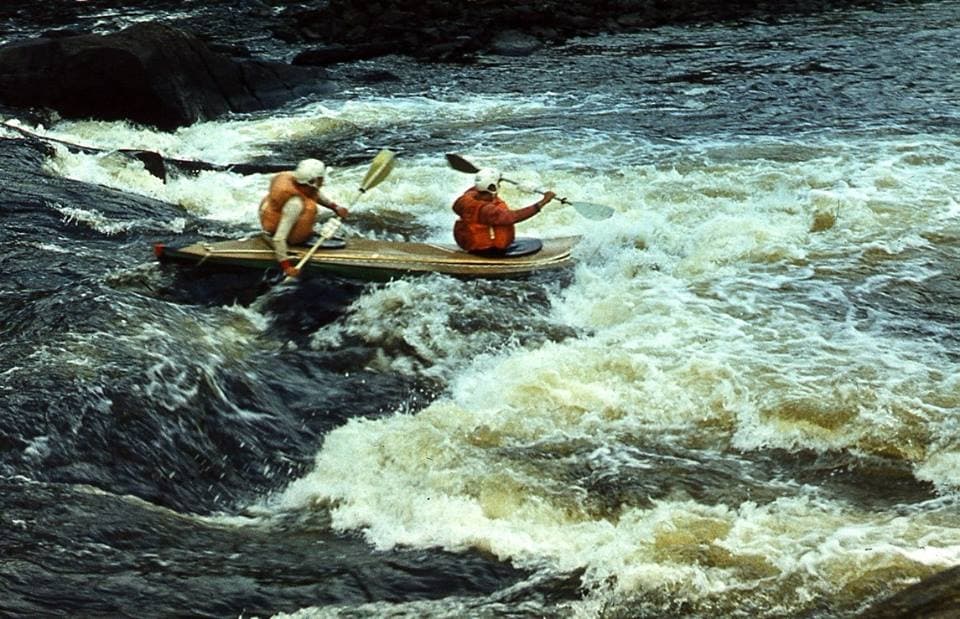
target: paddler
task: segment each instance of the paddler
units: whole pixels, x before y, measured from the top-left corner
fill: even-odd
[[[262,228],[271,240],[277,261],[286,276],[296,277],[300,274],[288,255],[288,245],[304,244],[312,235],[317,218],[318,204],[329,208],[340,218],[348,217],[348,210],[334,202],[320,191],[325,181],[326,167],[323,162],[313,158],[301,160],[295,170],[279,172],[271,180],[268,193],[259,204],[259,215]]]
[[[459,218],[455,223],[453,231],[455,240],[460,247],[468,252],[480,254],[496,254],[504,252],[513,242],[515,237],[514,224],[533,217],[557,195],[551,191],[545,192],[540,200],[529,206],[513,211],[498,195],[502,175],[498,170],[491,168],[483,168],[476,173],[474,186],[467,189],[454,203],[452,208]]]

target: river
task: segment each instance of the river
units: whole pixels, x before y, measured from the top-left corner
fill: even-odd
[[[519,280],[462,280],[435,275],[375,283],[320,277],[293,287],[225,274],[196,275],[153,261],[151,244],[237,236],[257,230],[256,205],[270,177],[214,171],[155,178],[138,161],[115,154],[79,154],[55,145],[42,169],[67,183],[63,200],[22,202],[3,230],[0,364],[0,509],[6,534],[0,566],[0,615],[283,617],[851,617],[885,595],[960,562],[960,90],[955,42],[960,41],[960,4],[943,0],[577,39],[526,57],[484,56],[472,65],[428,65],[394,56],[335,66],[336,94],[163,133],[121,122],[3,119],[45,136],[104,149],[146,148],[173,158],[222,163],[319,157],[330,163],[329,194],[352,209],[345,235],[450,243],[453,200],[472,180],[446,166],[443,155],[452,151],[565,197],[615,207],[614,217],[597,223],[556,202],[519,227],[523,236],[582,235],[573,269]],[[358,200],[354,190],[380,147],[398,153],[391,177]],[[504,185],[503,197],[515,207],[537,197]]]

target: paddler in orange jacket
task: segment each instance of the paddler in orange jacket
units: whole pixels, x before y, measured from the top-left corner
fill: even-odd
[[[325,178],[326,166],[318,159],[305,159],[300,162],[295,170],[277,173],[271,180],[268,193],[259,204],[259,215],[262,228],[271,238],[275,255],[285,275],[296,278],[300,271],[292,265],[288,253],[288,244],[304,244],[312,235],[317,216],[318,204],[328,207],[341,218],[348,217],[348,210],[324,195],[321,190]]]
[[[468,252],[486,254],[504,252],[514,240],[515,235],[514,224],[521,222],[534,216],[556,196],[552,191],[545,192],[539,201],[529,206],[516,210],[511,210],[505,202],[497,196],[501,175],[496,169],[484,168],[476,173],[474,186],[466,190],[453,204],[453,210],[459,217],[454,226],[454,237],[458,245]]]

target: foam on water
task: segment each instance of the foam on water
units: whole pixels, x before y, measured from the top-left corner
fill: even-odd
[[[219,164],[242,163],[254,157],[270,155],[273,143],[317,137],[351,136],[358,128],[382,131],[398,124],[461,123],[494,122],[499,118],[536,113],[541,104],[480,96],[468,104],[418,98],[350,101],[333,104],[310,104],[288,115],[198,123],[170,134],[126,123],[98,121],[62,121],[52,128],[29,127],[30,131],[53,139],[105,150],[99,154],[71,153],[65,145],[55,143],[58,155],[47,164],[52,172],[71,178],[103,185],[181,205],[200,217],[256,227],[256,207],[269,181],[269,174],[242,175],[224,171],[203,171],[195,176],[181,176],[172,171],[166,182],[150,174],[141,162],[116,151],[123,149],[142,149],[157,152],[166,157]],[[393,174],[394,193],[379,191],[357,203],[360,208],[372,208],[381,203],[386,208],[424,207],[447,211],[454,196],[449,189],[465,183],[464,176],[451,171],[438,158],[430,164],[413,162],[410,170],[403,170],[403,162]],[[326,193],[341,204],[350,204],[357,200],[356,188],[368,166],[364,164],[344,169],[330,168]]]
[[[700,451],[707,472],[715,455],[729,450],[867,454],[900,460],[947,495],[957,490],[956,410],[960,409],[960,367],[935,339],[906,336],[892,329],[884,310],[863,309],[861,298],[891,281],[921,284],[937,273],[916,256],[932,249],[931,234],[955,224],[958,144],[928,135],[866,140],[815,137],[793,143],[771,138],[678,141],[669,148],[588,129],[475,132],[470,115],[480,112],[485,122],[574,104],[561,97],[524,103],[482,97],[463,103],[416,97],[313,106],[287,118],[203,124],[176,135],[177,152],[225,162],[226,152],[255,154],[258,142],[319,131],[441,120],[478,139],[467,154],[480,165],[497,165],[517,181],[555,189],[571,199],[613,205],[615,217],[602,223],[581,219],[573,209],[555,203],[519,228],[527,236],[583,235],[570,285],[546,290],[549,306],[536,308],[544,322],[566,328],[567,337],[510,340],[497,332],[500,290],[436,276],[371,287],[337,320],[313,334],[313,347],[336,347],[349,337],[404,354],[384,354],[373,369],[444,379],[447,392],[416,415],[403,412],[381,419],[354,419],[328,434],[312,471],[265,504],[268,510],[329,509],[336,528],[361,531],[375,547],[479,548],[526,567],[562,572],[582,569],[597,598],[669,609],[677,598],[701,612],[760,610],[790,614],[825,596],[852,604],[896,579],[907,580],[956,562],[960,538],[949,503],[879,513],[827,497],[812,486],[759,479],[766,499],[709,502],[659,479],[660,496],[616,495],[628,477],[657,468],[631,462],[634,448]],[[203,217],[248,223],[267,179],[215,171],[158,185],[128,161],[60,153],[51,165],[66,174],[181,203]],[[450,241],[450,202],[470,181],[445,167],[440,156],[400,159],[392,176],[355,208],[411,217],[431,241]],[[335,170],[330,191],[337,200],[347,199],[366,167]],[[452,327],[448,315],[480,316],[493,334]],[[125,148],[139,135],[146,145],[152,136],[120,126]],[[515,206],[536,198],[505,187],[504,196]],[[596,476],[609,481],[612,496],[597,496]],[[177,379],[159,366],[153,373],[176,385]]]
[[[325,507],[339,529],[359,529],[378,548],[402,546],[478,547],[525,566],[564,571],[585,567],[588,585],[622,601],[641,596],[667,608],[677,596],[695,608],[792,612],[826,596],[852,604],[897,573],[904,581],[956,562],[960,533],[948,521],[952,506],[933,506],[900,515],[872,512],[821,497],[813,487],[797,487],[772,501],[708,504],[678,495],[597,512],[577,472],[583,450],[649,441],[692,448],[868,453],[905,460],[945,493],[955,488],[957,454],[946,437],[955,436],[959,367],[935,340],[904,337],[857,317],[855,293],[869,292],[886,281],[921,283],[935,273],[910,259],[931,246],[924,234],[938,229],[951,206],[940,160],[906,157],[902,153],[952,148],[930,136],[867,144],[835,142],[813,144],[789,157],[770,158],[761,145],[739,157],[737,145],[688,145],[674,161],[612,169],[593,159],[594,174],[584,175],[565,152],[585,153],[575,137],[549,153],[551,182],[619,209],[614,219],[602,225],[584,222],[562,207],[549,208],[525,228],[539,234],[583,232],[574,281],[553,297],[550,318],[577,330],[579,337],[483,353],[465,361],[446,394],[423,411],[380,420],[354,420],[328,435],[313,471],[276,499],[284,509]],[[880,250],[890,262],[876,279],[864,276],[862,258]],[[554,445],[568,445],[566,466],[551,465],[536,456]],[[403,327],[460,339],[462,334],[437,329],[413,317]],[[437,340],[428,356],[459,346]],[[834,213],[829,226],[814,225],[823,212]],[[821,279],[821,265],[835,274]]]

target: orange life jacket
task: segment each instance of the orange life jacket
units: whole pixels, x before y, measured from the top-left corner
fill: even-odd
[[[460,218],[455,222],[453,233],[458,246],[467,251],[472,252],[491,250],[504,250],[513,242],[515,235],[514,223],[528,218],[540,210],[536,207],[528,207],[514,211],[510,210],[506,203],[498,197],[487,192],[481,192],[474,188],[469,188],[454,202],[453,209]]]
[[[301,198],[303,205],[303,209],[297,221],[292,228],[286,241],[291,245],[304,243],[311,237],[317,216],[317,202],[312,191],[297,183],[292,172],[280,172],[273,177],[270,184],[268,193],[261,203],[260,214],[261,225],[264,231],[271,235],[275,233],[279,224],[283,207],[290,198],[296,196]]]

